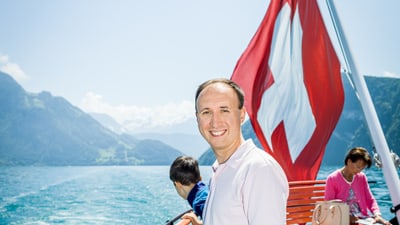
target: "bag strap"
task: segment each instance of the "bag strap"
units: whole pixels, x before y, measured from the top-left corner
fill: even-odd
[[[321,224],[320,219],[322,208],[321,204],[317,204],[317,205],[314,210],[313,215],[313,219],[318,225]]]
[[[322,213],[322,208],[321,204],[317,204],[317,205],[314,210],[313,215],[313,220],[319,225],[325,221],[331,213],[335,211],[335,210],[339,212],[340,218],[342,218],[342,213],[341,208],[337,205],[333,204],[330,206],[329,207],[328,212],[326,213],[324,218],[320,218]],[[340,220],[340,225],[348,225],[346,224],[342,224],[342,220]]]

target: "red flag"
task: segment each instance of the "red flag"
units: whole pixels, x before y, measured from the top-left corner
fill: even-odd
[[[261,24],[249,45],[238,61],[231,79],[239,84],[245,92],[245,105],[253,127],[264,149],[278,161],[285,171],[289,181],[294,180],[301,180],[316,179],[327,143],[337,123],[343,108],[344,96],[340,71],[340,63],[331,42],[320,13],[316,0],[272,0]]]

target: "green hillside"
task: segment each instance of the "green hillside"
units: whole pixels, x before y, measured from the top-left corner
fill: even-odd
[[[38,94],[28,93],[8,75],[0,72],[0,165],[50,165],[55,166],[68,165],[152,165],[156,163],[160,165],[169,165],[181,152],[165,144],[153,140],[140,141],[132,136],[116,134],[104,127],[90,116],[61,97],[54,97],[48,92],[42,92]]]

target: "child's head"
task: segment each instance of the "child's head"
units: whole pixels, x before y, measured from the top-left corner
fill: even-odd
[[[189,194],[191,190],[201,179],[200,172],[197,160],[192,157],[186,156],[177,157],[170,167],[170,178],[173,183],[175,188],[178,193],[183,199],[187,199]]]
[[[183,185],[187,185],[195,184],[201,180],[201,177],[199,168],[198,161],[192,157],[188,156],[178,156],[172,164],[170,168],[170,177],[171,181],[175,182],[179,182]]]

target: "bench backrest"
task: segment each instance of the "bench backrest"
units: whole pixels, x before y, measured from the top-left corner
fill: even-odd
[[[317,201],[323,201],[325,192],[325,180],[308,180],[304,181],[293,181],[289,182],[289,195],[287,203],[287,224],[300,224],[311,223],[312,219],[313,212]]]

